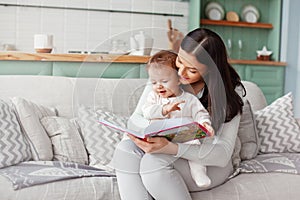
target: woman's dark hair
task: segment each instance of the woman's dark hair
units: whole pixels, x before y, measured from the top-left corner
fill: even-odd
[[[201,63],[207,66],[207,74],[202,75],[205,82],[205,92],[200,100],[204,106],[208,109],[212,118],[212,125],[217,130],[219,129],[221,124],[229,121],[235,117],[238,113],[242,113],[243,102],[241,98],[234,89],[238,86],[242,86],[245,96],[246,91],[237,72],[235,70],[228,62],[226,48],[220,36],[211,30],[204,28],[198,28],[188,33],[184,38],[181,44],[181,49],[194,55],[199,63]]]

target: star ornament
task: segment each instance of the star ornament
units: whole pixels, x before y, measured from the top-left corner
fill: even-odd
[[[270,57],[272,53],[272,51],[268,51],[265,45],[262,50],[258,50],[256,51],[257,53],[257,60],[270,60]]]
[[[265,45],[262,50],[258,50],[257,53],[259,55],[266,56],[270,56],[272,53],[272,51],[268,51]]]

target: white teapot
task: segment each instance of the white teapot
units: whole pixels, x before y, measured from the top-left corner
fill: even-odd
[[[150,36],[145,35],[144,31],[140,31],[139,33],[135,35],[130,37],[130,45],[131,51],[130,55],[150,55],[152,49],[153,43],[153,38],[149,37]]]

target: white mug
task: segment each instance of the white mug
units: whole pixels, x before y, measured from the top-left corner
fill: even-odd
[[[47,34],[35,34],[34,37],[34,49],[52,49],[53,47],[53,35]]]

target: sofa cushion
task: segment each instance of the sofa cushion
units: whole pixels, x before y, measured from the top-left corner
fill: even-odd
[[[30,147],[26,139],[21,131],[21,128],[18,122],[17,118],[13,109],[9,104],[1,100],[0,101],[0,136],[1,140],[0,141],[0,168],[17,164],[23,161],[27,161],[31,159]]]
[[[52,160],[53,157],[51,141],[43,127],[40,121],[41,118],[48,116],[54,116],[56,115],[55,111],[43,106],[34,103],[22,98],[14,97],[12,101],[15,107],[22,127],[27,137],[30,144],[32,155],[34,160]]]
[[[51,140],[53,148],[53,160],[63,161],[68,162],[73,162],[81,164],[88,164],[88,158],[87,153],[80,134],[77,128],[74,120],[70,120],[66,118],[62,117],[52,116],[41,118],[41,122]]]
[[[101,169],[111,170],[108,165],[112,159],[113,154],[116,146],[122,138],[121,134],[116,133],[116,131],[109,128],[103,125],[98,122],[99,117],[114,121],[118,125],[126,127],[127,119],[126,117],[119,116],[107,111],[98,110],[88,107],[80,107],[78,111],[79,121],[83,137],[89,156],[89,165],[96,167],[103,168]]]
[[[241,116],[240,124],[238,132],[238,136],[240,140],[241,144],[241,149],[240,154],[241,160],[245,160],[254,158],[257,154],[259,149],[259,140],[258,133],[256,127],[255,117],[250,104],[248,100],[246,100],[243,107],[243,112]]]
[[[78,78],[74,80],[74,87],[72,99],[73,108],[74,113],[77,113],[78,109],[83,106],[98,108],[103,110],[110,111],[116,114],[124,116],[130,116],[135,109],[141,95],[144,89],[147,79],[122,79],[90,78]]]
[[[241,162],[240,152],[241,150],[241,142],[239,137],[236,137],[236,140],[234,150],[231,158],[232,160],[232,165],[234,169],[237,169]]]
[[[246,90],[246,97],[245,97],[249,102],[251,105],[251,110],[252,108],[253,112],[259,110],[260,110],[267,106],[267,102],[265,97],[261,89],[255,83],[247,81],[242,81],[243,84]]]
[[[273,103],[261,110],[255,112],[256,119],[258,132],[261,142],[260,152],[265,153],[295,152],[300,152],[300,129],[298,124],[294,117],[293,112],[292,95],[293,94],[289,93],[278,99],[273,102]]]

